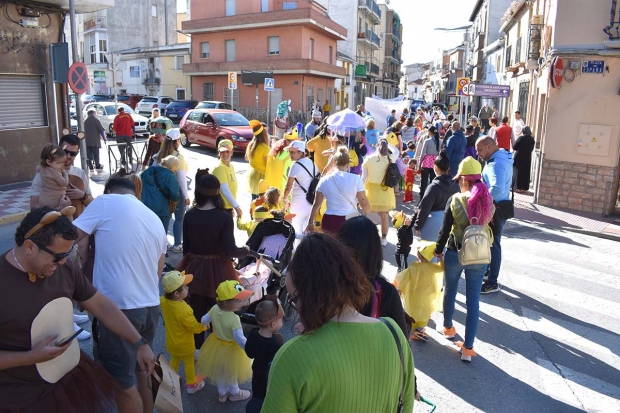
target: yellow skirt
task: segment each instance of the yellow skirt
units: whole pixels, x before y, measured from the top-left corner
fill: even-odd
[[[249,381],[252,377],[251,361],[247,356],[243,349],[238,345],[236,341],[229,342],[216,337],[215,333],[211,333],[201,348],[199,357],[196,363],[196,372],[197,376],[203,376],[212,384],[216,385],[218,381],[226,383],[239,383]]]
[[[396,208],[394,189],[389,187],[385,187],[380,184],[366,182],[364,186],[365,190],[370,206],[372,212],[388,212]]]
[[[250,168],[250,172],[248,176],[248,181],[251,193],[254,195],[259,195],[259,181],[265,178],[265,173],[259,171],[253,168]]]

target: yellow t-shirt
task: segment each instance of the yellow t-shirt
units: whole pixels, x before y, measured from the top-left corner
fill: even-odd
[[[215,336],[222,340],[231,342],[235,341],[233,331],[241,327],[241,324],[239,316],[233,312],[221,310],[217,303],[208,313],[211,319],[213,326],[213,332],[217,335]]]
[[[177,152],[173,155],[176,156],[178,158],[179,164],[179,170],[182,170],[186,172],[187,174],[188,170],[188,166],[185,160],[183,155],[178,152]]]
[[[317,136],[312,139],[307,143],[306,147],[309,152],[314,152],[314,162],[320,172],[323,172],[329,160],[329,156],[322,155],[323,151],[327,150],[331,148],[331,142],[327,137],[323,138]]]
[[[170,300],[162,296],[160,299],[160,308],[164,320],[166,335],[166,349],[172,355],[182,356],[191,354],[195,351],[194,335],[208,329],[197,321],[191,308],[186,302]]]
[[[234,199],[236,200],[237,188],[237,183],[236,174],[232,164],[228,166],[221,162],[214,170],[212,174],[218,178],[220,185],[227,184],[230,191]],[[233,207],[226,199],[223,195],[221,195],[224,205],[224,209],[232,209]]]
[[[325,103],[322,108],[323,112],[330,112],[331,110],[331,105],[329,103]]]
[[[267,166],[265,175],[265,179],[270,187],[278,188],[282,193],[286,185],[288,170],[292,164],[290,157],[289,152],[285,150],[276,157],[269,155],[267,161]]]
[[[444,266],[440,263],[434,263],[415,261],[404,271],[396,275],[394,284],[401,293],[405,312],[416,320],[414,328],[421,327],[425,327],[432,313],[440,309],[442,304],[442,294],[441,290],[443,286]]]
[[[270,147],[264,143],[260,142],[256,147],[254,154],[249,160],[249,163],[252,168],[260,172],[265,173],[267,164],[264,158],[268,156],[270,149]]]
[[[372,155],[365,158],[363,162],[363,167],[367,169],[368,172],[367,177],[367,182],[374,184],[382,184],[388,165],[388,156],[380,156],[376,153]],[[394,163],[396,160],[396,156],[390,154],[390,158]]]

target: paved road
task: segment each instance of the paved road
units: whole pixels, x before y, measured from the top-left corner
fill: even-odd
[[[419,387],[423,394],[439,406],[437,411],[482,412],[620,412],[620,276],[618,243],[585,235],[548,229],[514,221],[508,223],[502,244],[505,254],[500,280],[504,285],[501,293],[483,296],[476,349],[479,355],[469,364],[461,362],[456,348],[433,329],[442,326],[442,313],[435,313],[428,329],[432,338],[426,343],[412,342]],[[208,386],[205,390],[191,396],[184,395],[185,412],[244,412],[244,403],[217,403],[216,387]],[[214,151],[196,147],[183,151],[192,170],[188,176],[193,176],[197,167],[214,167],[217,163]],[[396,234],[392,230],[388,237],[390,244],[385,250],[384,274],[391,279],[396,273],[393,256]],[[464,281],[456,301],[455,325],[458,333],[463,334],[465,313]],[[244,179],[246,165],[239,156],[232,160],[239,174],[242,205],[246,211],[249,200]],[[0,227],[0,252],[11,247],[15,225]],[[154,351],[165,353],[164,327],[160,325]],[[282,330],[286,338],[291,338],[291,326],[287,323]],[[415,412],[430,412],[428,406],[416,404]],[[239,231],[236,235],[239,245],[248,237]],[[177,262],[180,254],[170,254],[169,262]],[[90,339],[81,345],[87,351],[91,352]],[[248,382],[243,388],[251,388]]]

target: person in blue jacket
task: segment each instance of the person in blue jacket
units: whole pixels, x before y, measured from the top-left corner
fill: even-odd
[[[449,172],[452,177],[456,176],[459,165],[465,157],[465,155],[467,140],[461,128],[460,122],[454,121],[451,126],[452,134],[447,141],[445,150],[450,164],[450,168]]]
[[[169,155],[163,159],[160,165],[151,166],[145,171],[141,175],[143,185],[141,201],[160,218],[165,229],[167,230],[171,217],[171,212],[169,208],[169,201],[178,202],[180,195],[180,189],[176,175],[179,165],[179,161],[177,157],[173,155]]]

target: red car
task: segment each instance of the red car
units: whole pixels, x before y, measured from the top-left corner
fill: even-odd
[[[234,146],[234,152],[244,153],[253,136],[252,130],[247,119],[242,115],[236,111],[220,109],[194,109],[188,111],[181,121],[179,126],[181,131],[181,142],[184,147],[188,147],[194,143],[211,148],[216,148],[220,140],[224,139],[228,139],[232,141]]]

